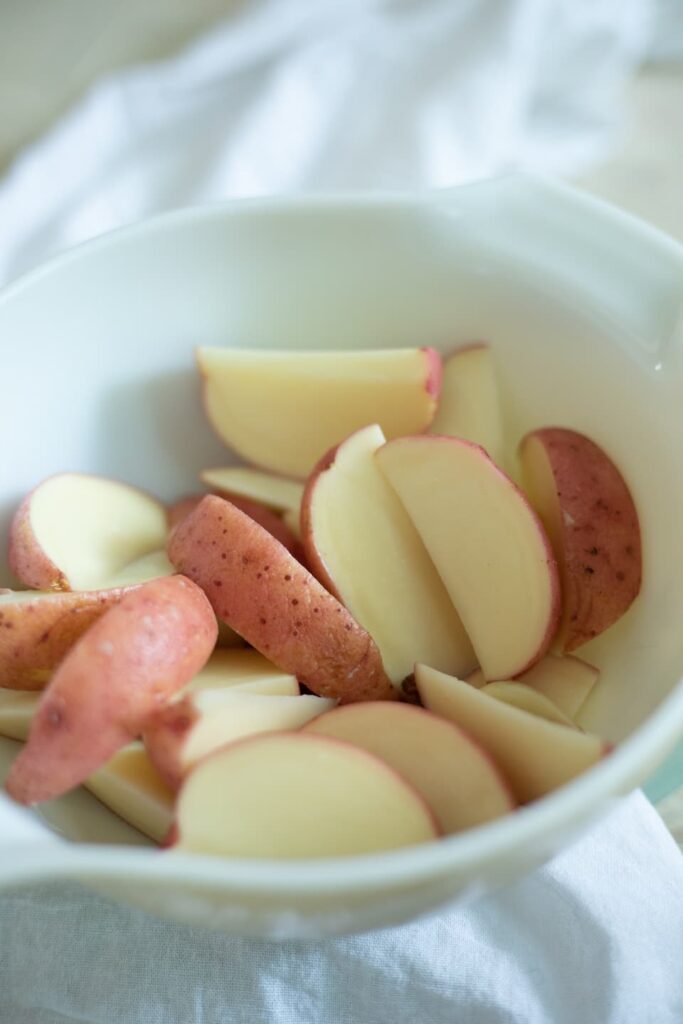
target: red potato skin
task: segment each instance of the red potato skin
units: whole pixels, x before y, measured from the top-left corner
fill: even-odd
[[[207,595],[217,616],[280,668],[296,677],[314,693],[347,703],[363,700],[391,699],[394,695],[392,685],[384,671],[379,651],[368,633],[356,623],[345,608],[272,536],[233,505],[215,496],[208,496],[174,532],[168,543],[168,555],[175,567],[200,585]]]
[[[237,508],[252,519],[266,530],[274,537],[292,554],[300,561],[304,555],[301,544],[288,527],[276,513],[255,501],[239,496],[221,492],[219,496],[230,502]]]
[[[303,557],[302,545],[287,526],[277,514],[258,502],[236,495],[227,492],[217,491],[218,496],[230,502],[247,515],[262,526],[287,548],[300,561]],[[204,498],[205,494],[196,494],[180,499],[167,509],[167,515],[169,526],[171,530],[191,513]]]
[[[166,513],[169,530],[172,530],[175,526],[189,515],[200,502],[204,496],[203,494],[195,494],[182,497],[169,506],[167,506]]]
[[[121,599],[123,595],[137,587],[127,587],[107,590],[37,594],[33,601],[0,606],[0,686],[20,690],[41,690],[58,664],[77,641],[104,613]]]
[[[564,653],[570,653],[608,629],[626,612],[640,591],[642,579],[642,548],[638,515],[629,489],[620,472],[603,450],[586,436],[566,428],[543,428],[527,436],[539,438],[546,450],[561,505],[559,562],[562,567],[562,579],[564,615],[558,640]]]
[[[10,527],[9,538],[8,560],[11,571],[27,588],[40,590],[69,591],[71,587],[66,577],[38,545],[34,537],[30,517],[31,503],[34,492],[30,492],[23,500],[16,511]]]
[[[185,577],[177,576],[156,579],[129,592],[78,641],[54,674],[39,703],[25,747],[13,763],[6,784],[7,792],[20,803],[29,804],[55,798],[84,781],[88,776],[144,730],[146,722],[170,696],[193,678],[206,662],[216,642],[217,626],[214,614],[202,591]]]
[[[190,696],[161,708],[151,719],[143,734],[144,744],[151,761],[169,787],[176,792],[183,782],[183,772],[181,761],[182,745],[199,716]]]
[[[427,362],[426,389],[428,393],[435,401],[434,410],[434,415],[436,412],[437,404],[441,393],[442,379],[442,361],[440,353],[433,348],[428,347],[424,347],[420,350],[424,353]]]

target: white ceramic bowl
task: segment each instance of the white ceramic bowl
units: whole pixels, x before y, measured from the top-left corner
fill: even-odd
[[[298,348],[432,345],[444,349],[476,339],[491,341],[499,361],[507,421],[514,443],[530,427],[560,423],[587,432],[614,456],[632,487],[643,527],[645,573],[642,595],[619,625],[584,650],[603,670],[603,677],[585,713],[584,724],[620,743],[610,759],[559,792],[497,823],[443,841],[394,853],[309,863],[243,862],[158,852],[82,791],[36,811],[52,830],[4,801],[0,817],[0,885],[56,876],[78,878],[102,891],[159,914],[244,934],[278,937],[320,936],[392,924],[454,899],[470,899],[541,864],[654,769],[683,732],[683,646],[679,640],[683,615],[683,329],[683,250],[641,223],[564,187],[526,178],[513,178],[422,196],[256,201],[179,212],[109,235],[68,253],[11,286],[0,300],[0,340],[3,376],[0,530],[4,533],[17,500],[37,481],[56,470],[77,469],[123,477],[168,499],[194,488],[198,469],[227,459],[201,415],[192,352],[197,344]],[[0,769],[8,763],[16,745],[3,741]]]

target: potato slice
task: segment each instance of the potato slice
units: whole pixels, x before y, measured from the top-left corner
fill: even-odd
[[[557,650],[571,652],[608,629],[626,612],[640,591],[642,572],[641,536],[637,512],[627,484],[609,456],[590,439],[574,431],[562,428],[546,428],[527,435],[520,447],[524,486],[550,537],[561,572],[563,613],[555,644]]]
[[[574,721],[601,674],[596,667],[574,656],[559,656],[548,654],[526,672],[517,677],[515,681],[530,687],[553,702],[561,712]],[[467,682],[480,689],[487,683],[482,671],[478,669],[467,676]]]
[[[433,814],[417,791],[382,761],[363,750],[331,738],[297,732],[253,736],[226,747],[202,761],[189,776],[179,793],[175,821],[176,850],[233,857],[286,859],[338,857],[394,849],[428,841],[439,835]]]
[[[197,355],[204,388],[204,404],[209,419],[220,438],[249,462],[280,474],[301,479],[310,473],[321,456],[344,437],[367,424],[377,421],[388,438],[423,431],[434,417],[440,387],[441,361],[438,352],[426,348],[362,351],[294,352],[200,348]]]
[[[310,695],[292,696],[266,696],[229,688],[196,690],[160,709],[149,722],[143,736],[145,746],[153,763],[171,788],[178,789],[184,779],[200,760],[229,743],[257,733],[297,729],[316,716],[334,707],[334,701]]]
[[[400,438],[381,447],[374,458],[403,503],[425,545],[467,631],[486,679],[506,679],[517,675],[539,660],[548,649],[556,629],[560,612],[559,580],[556,563],[541,523],[522,493],[479,446],[454,438],[424,436]]]
[[[56,666],[74,644],[105,612],[119,601],[127,589],[120,587],[105,590],[53,593],[34,591],[9,591],[0,595],[0,687],[25,690],[38,690],[44,687]]]
[[[599,737],[550,722],[498,700],[468,684],[423,665],[417,665],[415,672],[416,684],[425,707],[461,727],[489,752],[507,779],[519,802],[527,802],[546,795],[596,764],[612,748]]]
[[[430,429],[430,433],[462,438],[482,446],[493,461],[499,465],[503,465],[504,447],[503,425],[497,378],[493,354],[488,345],[479,343],[461,347],[453,352],[444,360],[441,395],[438,410]]]
[[[167,535],[166,516],[162,504],[142,491],[113,480],[77,473],[63,473],[45,480],[24,499],[15,516],[10,530],[9,559],[11,570],[28,587],[43,590],[89,590],[107,587],[118,572],[143,555],[164,547]]]
[[[231,501],[233,495],[251,500],[267,507],[276,512],[298,511],[303,495],[304,486],[298,481],[246,467],[228,467],[203,470],[200,476],[201,481],[213,491],[220,492]]]
[[[390,698],[394,690],[383,669],[379,652],[369,634],[358,625],[345,608],[268,533],[229,502],[214,496],[207,496],[193,513],[176,528],[169,541],[168,554],[175,566],[202,586],[218,616],[285,672],[291,673],[315,693],[347,702]]]
[[[490,756],[464,732],[449,722],[423,709],[399,703],[371,702],[341,707],[316,717],[305,726],[303,731],[317,735],[326,735],[351,743],[381,758],[416,788],[434,812],[444,833],[453,833],[488,822],[512,810],[515,805],[508,786]]]
[[[215,651],[198,674],[171,699],[180,699],[189,693],[207,689],[230,690],[242,691],[267,696],[298,696],[300,692],[298,681],[294,675],[283,672],[257,651],[252,649],[230,649]]]
[[[53,799],[82,782],[127,743],[139,735],[153,712],[198,673],[214,648],[217,630],[215,617],[202,591],[186,578],[175,576],[154,580],[130,591],[79,639],[54,674],[42,696],[30,730],[28,742],[13,763],[6,784],[7,792],[22,804]]]
[[[386,442],[380,427],[374,424],[355,433],[326,455],[309,479],[302,504],[302,525],[306,562],[317,577],[340,600],[377,643],[387,673],[397,688],[412,671],[416,659],[456,675],[469,671],[476,662],[472,646],[457,613],[417,531],[403,505],[377,465],[374,454]]]
[[[520,682],[508,681],[497,681],[488,683],[481,688],[480,692],[544,719],[576,730],[576,724],[550,699],[531,687]]]
[[[106,806],[124,820],[145,835],[159,843],[164,842],[172,825],[174,795],[157,771],[141,743],[134,742],[122,748],[105,764],[84,781],[84,786]]]

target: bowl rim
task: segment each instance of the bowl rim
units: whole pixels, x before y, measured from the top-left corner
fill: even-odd
[[[56,876],[95,879],[127,879],[167,882],[180,879],[199,888],[220,886],[227,889],[287,895],[379,891],[448,876],[475,865],[480,869],[518,850],[534,849],[545,860],[543,841],[548,832],[585,826],[604,812],[605,805],[637,786],[642,776],[662,760],[683,734],[683,677],[650,716],[604,760],[562,788],[494,822],[418,846],[352,857],[289,861],[226,858],[142,848],[61,841],[45,830],[50,841],[39,845],[9,872],[13,878]],[[236,215],[346,211],[350,209],[392,211],[448,204],[448,198],[456,189],[382,193],[332,193],[235,199],[173,210],[108,231],[57,254],[10,282],[0,292],[0,306],[68,265],[115,246],[153,233]],[[683,262],[683,247],[664,233],[632,215],[570,187],[539,176],[505,176],[526,178],[540,186],[578,197],[590,208],[599,208],[611,218]],[[12,844],[0,839],[0,847],[11,851]]]

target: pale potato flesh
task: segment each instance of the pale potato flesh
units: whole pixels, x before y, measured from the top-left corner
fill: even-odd
[[[304,485],[297,481],[273,474],[246,467],[227,467],[203,470],[200,476],[202,482],[211,489],[223,492],[228,495],[237,495],[259,503],[277,512],[298,511],[303,494]]]
[[[133,742],[120,750],[104,765],[85,780],[84,786],[104,804],[121,818],[147,836],[160,844],[167,836],[172,824],[174,795],[155,768],[141,743]]]
[[[394,693],[373,640],[348,612],[279,542],[232,504],[215,496],[207,496],[192,514],[175,529],[169,541],[168,554],[175,566],[199,584],[207,595],[219,619],[226,622],[283,671],[294,675],[314,693],[348,702],[391,698]]]
[[[109,583],[109,586],[118,587],[129,586],[142,583],[154,579],[175,574],[176,570],[170,562],[164,548],[142,556],[124,567],[116,573]]]
[[[160,710],[149,723],[144,733],[144,743],[153,762],[171,787],[178,788],[187,774],[199,760],[231,742],[259,733],[297,729],[315,717],[334,707],[334,701],[310,695],[292,696],[268,696],[230,689],[196,691]]]
[[[0,689],[0,735],[19,741],[25,741],[28,736],[32,719],[39,702],[40,694],[36,692],[28,692],[9,689]]]
[[[432,349],[325,352],[294,352],[199,348],[198,361],[204,384],[204,402],[209,419],[221,439],[250,463],[298,479],[307,477],[323,454],[342,439],[369,423],[378,422],[388,438],[423,431],[434,418],[440,385],[440,356]]]
[[[305,732],[334,737],[364,749],[385,761],[420,792],[436,816],[444,833],[449,834],[486,823],[512,810],[515,804],[508,787],[489,755],[473,742],[468,735],[451,723],[422,709],[405,704],[380,702],[344,706],[317,717],[304,727]]]
[[[575,724],[551,699],[529,686],[521,682],[511,681],[495,681],[487,684],[480,688],[480,692],[547,720],[571,728],[576,728]]]
[[[489,752],[509,783],[518,801],[525,803],[548,794],[596,764],[610,750],[602,739],[543,719],[498,700],[467,683],[419,664],[414,672],[420,696],[425,707],[460,726]]]
[[[47,479],[24,500],[12,524],[9,553],[10,564],[17,577],[28,586],[38,589],[87,590],[109,587],[116,574],[142,556],[164,547],[167,531],[165,510],[159,502],[140,490],[109,479],[77,473],[65,473]]]
[[[196,853],[259,859],[325,858],[369,853],[409,846],[434,839],[439,833],[433,816],[419,793],[377,757],[333,738],[298,733],[263,734],[230,745],[202,761],[187,779],[179,795],[176,812],[177,849]]]
[[[637,511],[625,480],[607,454],[586,436],[564,428],[545,428],[527,435],[519,448],[525,488],[550,537],[561,572],[563,613],[554,648],[569,653],[604,632],[626,612],[640,591],[642,572],[641,538]]]
[[[267,696],[299,696],[299,685],[295,676],[283,672],[257,651],[252,649],[215,650],[206,664],[193,680],[180,690],[172,699],[180,699],[187,694],[206,689],[231,690],[250,692]]]
[[[55,798],[82,782],[121,748],[141,733],[151,715],[199,672],[215,646],[217,630],[215,616],[203,592],[186,577],[174,576],[151,581],[129,591],[78,640],[60,664],[43,693],[31,725],[28,741],[13,763],[6,784],[7,791],[20,803],[33,803]]]
[[[432,434],[459,437],[482,446],[497,465],[503,465],[504,451],[503,424],[497,378],[493,355],[488,345],[474,344],[454,351],[443,362],[442,388],[438,410],[429,430]]]
[[[596,667],[574,656],[560,656],[548,654],[528,670],[517,677],[515,681],[531,688],[549,699],[567,716],[574,721],[601,674]],[[467,677],[467,682],[480,689],[487,683],[482,671],[478,669]]]
[[[547,655],[519,679],[549,698],[574,721],[599,678],[599,670],[583,660],[572,656],[559,657],[555,655]]]
[[[286,510],[282,514],[283,521],[296,539],[300,541],[302,540],[301,522],[301,512],[299,508]]]
[[[113,588],[104,590],[69,592],[11,591],[0,595],[0,686],[23,690],[39,690],[45,687],[55,668],[75,643],[96,621],[126,593],[126,588]]]
[[[307,563],[318,578],[337,595],[358,622],[368,631],[378,645],[387,674],[397,688],[412,671],[416,659],[457,675],[468,671],[477,663],[468,636],[419,535],[397,495],[375,463],[374,454],[386,441],[378,425],[361,429],[341,444],[312,476],[307,487],[302,508],[302,525]]]
[[[468,633],[484,675],[489,680],[510,678],[525,670],[546,653],[556,629],[560,610],[557,566],[540,521],[519,489],[488,457],[481,447],[453,438],[422,436],[395,440],[378,449],[375,458],[412,519]]]

